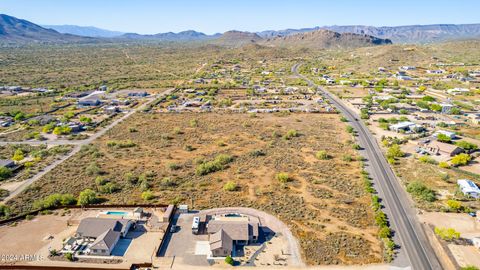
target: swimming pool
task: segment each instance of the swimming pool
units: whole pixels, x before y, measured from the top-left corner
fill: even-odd
[[[128,215],[128,212],[120,211],[108,211],[104,214],[111,215],[125,216]]]

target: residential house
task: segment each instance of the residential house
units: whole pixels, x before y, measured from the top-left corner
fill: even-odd
[[[29,120],[33,120],[38,121],[39,124],[41,125],[45,125],[50,123],[56,121],[56,118],[50,115],[46,114],[44,115],[40,115],[32,118]]]
[[[453,95],[457,95],[467,93],[471,92],[469,91],[471,90],[464,88],[454,88],[452,89],[448,89],[447,92],[448,94]]]
[[[444,72],[444,70],[427,70],[427,73],[430,74],[443,74]]]
[[[456,137],[456,133],[454,132],[442,130],[440,130],[436,131],[433,135],[434,138],[437,138],[439,134],[442,134],[446,136],[451,139],[455,139]]]
[[[451,110],[454,106],[452,104],[444,103],[440,103],[442,104],[438,104],[442,107],[441,112],[443,114],[448,114],[452,111]]]
[[[148,96],[148,93],[144,91],[136,91],[134,92],[130,92],[129,91],[128,96],[133,97],[144,97]]]
[[[101,104],[100,100],[97,98],[86,98],[84,99],[80,99],[77,103],[78,105],[83,106],[97,106]]]
[[[480,121],[480,114],[474,113],[470,114],[468,114],[467,117],[468,117],[470,122],[476,125],[479,125]]]
[[[109,106],[104,109],[104,110],[106,114],[114,114],[120,112],[120,111],[119,107],[115,106]]]
[[[456,181],[461,191],[467,196],[469,196],[477,199],[480,198],[480,190],[478,186],[472,181],[467,179],[461,179]]]
[[[207,223],[207,232],[209,235],[210,249],[212,253],[212,256],[220,257],[224,257],[228,255],[231,255],[236,246],[242,246],[258,242],[260,228],[259,227],[259,221],[250,220],[250,218],[245,216],[238,216],[232,217],[225,215],[223,216],[215,217]]]
[[[396,132],[421,132],[423,129],[424,128],[420,125],[412,122],[406,121],[402,122],[401,122],[389,126],[389,129]]]
[[[116,231],[111,230],[113,229],[109,229],[103,233],[95,239],[95,240],[89,248],[89,254],[94,255],[101,255],[106,256],[111,255],[112,252],[115,246],[118,242],[120,238],[120,232]]]
[[[85,241],[92,242],[87,249],[87,253],[93,255],[109,256],[121,237],[125,237],[134,224],[134,221],[127,219],[94,218],[93,218],[85,218],[80,223],[74,236]]]
[[[463,149],[452,144],[449,144],[437,141],[433,141],[426,139],[428,140],[423,140],[418,143],[418,147],[417,148],[419,152],[423,152],[427,153],[431,155],[443,155],[445,156],[452,157],[465,151]]]
[[[409,70],[416,70],[416,67],[414,66],[402,66],[398,69],[406,71]]]
[[[228,234],[225,230],[221,229],[215,233],[211,234],[209,239],[210,249],[213,257],[225,257],[232,254],[233,248],[233,240]]]

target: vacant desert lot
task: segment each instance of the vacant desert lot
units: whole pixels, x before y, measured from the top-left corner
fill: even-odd
[[[378,239],[369,198],[364,192],[360,178],[360,164],[355,160],[356,154],[352,147],[351,137],[345,130],[345,124],[341,122],[338,115],[306,114],[275,115],[221,114],[212,113],[196,114],[163,114],[139,113],[117,126],[96,142],[47,175],[11,204],[17,211],[24,210],[43,194],[56,192],[77,194],[85,188],[92,188],[110,202],[125,203],[142,201],[141,192],[150,189],[155,197],[152,201],[194,204],[195,208],[203,208],[238,206],[253,207],[274,214],[289,224],[293,232],[299,239],[307,262],[315,264],[348,264],[380,262],[382,257],[381,243]],[[198,169],[222,154],[228,161],[213,171],[203,172]],[[98,176],[112,183],[118,190],[108,194],[95,180]],[[315,153],[320,150],[324,150],[332,157],[327,160],[316,160]],[[290,179],[284,184],[274,177],[281,172],[287,173]],[[238,185],[234,191],[224,191],[224,185],[230,181]],[[297,136],[285,137],[295,129]]]

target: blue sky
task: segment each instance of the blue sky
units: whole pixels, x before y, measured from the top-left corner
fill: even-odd
[[[405,0],[401,1],[387,0],[333,0],[329,1],[299,0],[292,1],[278,0],[181,0],[18,0],[0,0],[0,12],[40,24],[69,24],[100,27],[106,29],[147,34],[171,31],[175,32],[192,29],[210,34],[230,30],[254,31],[321,26],[326,25],[347,25],[356,24],[380,26],[445,23],[480,23],[480,0]]]

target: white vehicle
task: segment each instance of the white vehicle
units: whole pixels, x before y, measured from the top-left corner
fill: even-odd
[[[198,234],[199,230],[200,217],[194,217],[192,223],[192,233],[194,234]]]

